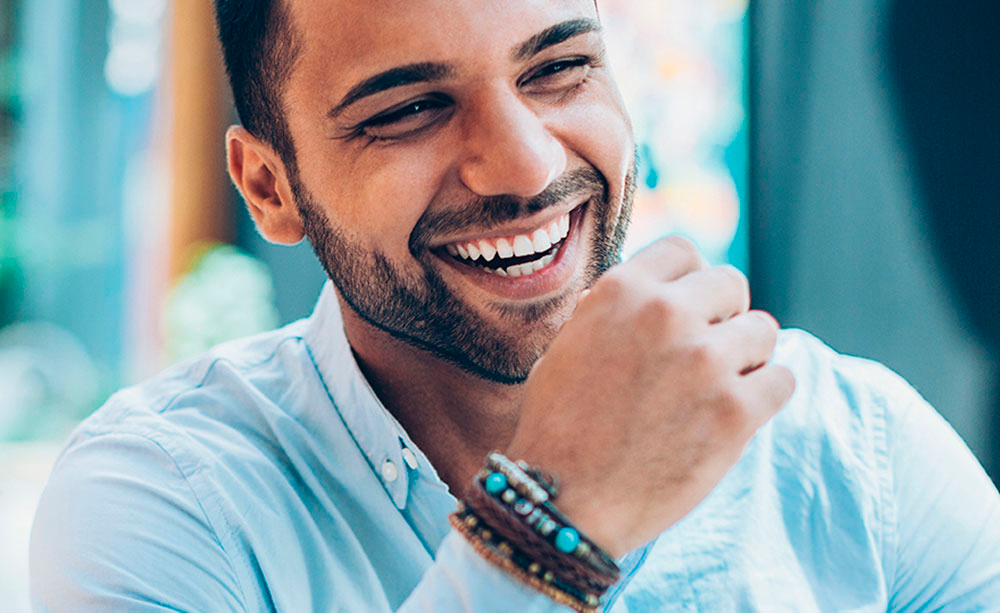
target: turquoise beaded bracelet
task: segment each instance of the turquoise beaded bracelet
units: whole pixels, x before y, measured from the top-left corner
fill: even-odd
[[[614,560],[602,549],[584,537],[554,505],[550,499],[558,493],[553,483],[538,482],[530,473],[541,473],[522,462],[513,462],[497,451],[487,455],[486,466],[477,476],[486,492],[509,507],[530,527],[562,553],[576,556],[600,574],[617,580],[620,570]]]

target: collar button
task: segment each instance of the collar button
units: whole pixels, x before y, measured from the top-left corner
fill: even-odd
[[[416,470],[418,467],[418,462],[416,457],[413,451],[408,448],[404,447],[401,452],[402,457],[407,466],[412,470]]]
[[[391,483],[397,480],[399,473],[398,468],[392,460],[386,460],[381,469],[381,474],[384,481]]]

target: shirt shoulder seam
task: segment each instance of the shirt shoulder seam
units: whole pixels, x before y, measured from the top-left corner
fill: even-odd
[[[162,404],[156,413],[167,413],[177,401],[185,395],[204,387],[207,381],[218,364],[225,363],[247,370],[257,368],[272,360],[286,343],[303,341],[303,335],[294,335],[282,338],[268,355],[256,361],[243,364],[238,364],[226,356],[217,356],[207,365],[204,372],[197,383],[178,391]]]

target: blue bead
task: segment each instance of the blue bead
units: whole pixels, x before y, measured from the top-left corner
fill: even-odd
[[[563,553],[570,553],[574,552],[580,541],[579,533],[575,529],[568,527],[564,527],[558,531],[555,541],[555,545],[558,550]]]
[[[485,490],[492,495],[496,495],[501,493],[507,488],[508,482],[505,476],[499,473],[492,473],[487,478],[485,482]]]
[[[556,522],[552,520],[549,516],[543,514],[543,516],[537,524],[537,528],[540,533],[544,536],[550,535],[557,526]]]

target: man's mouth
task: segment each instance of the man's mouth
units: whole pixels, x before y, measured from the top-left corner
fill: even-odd
[[[521,277],[535,274],[553,263],[570,230],[570,213],[566,213],[551,222],[528,233],[502,237],[492,237],[456,242],[445,245],[446,252],[462,264],[479,268],[485,272],[504,277]]]

